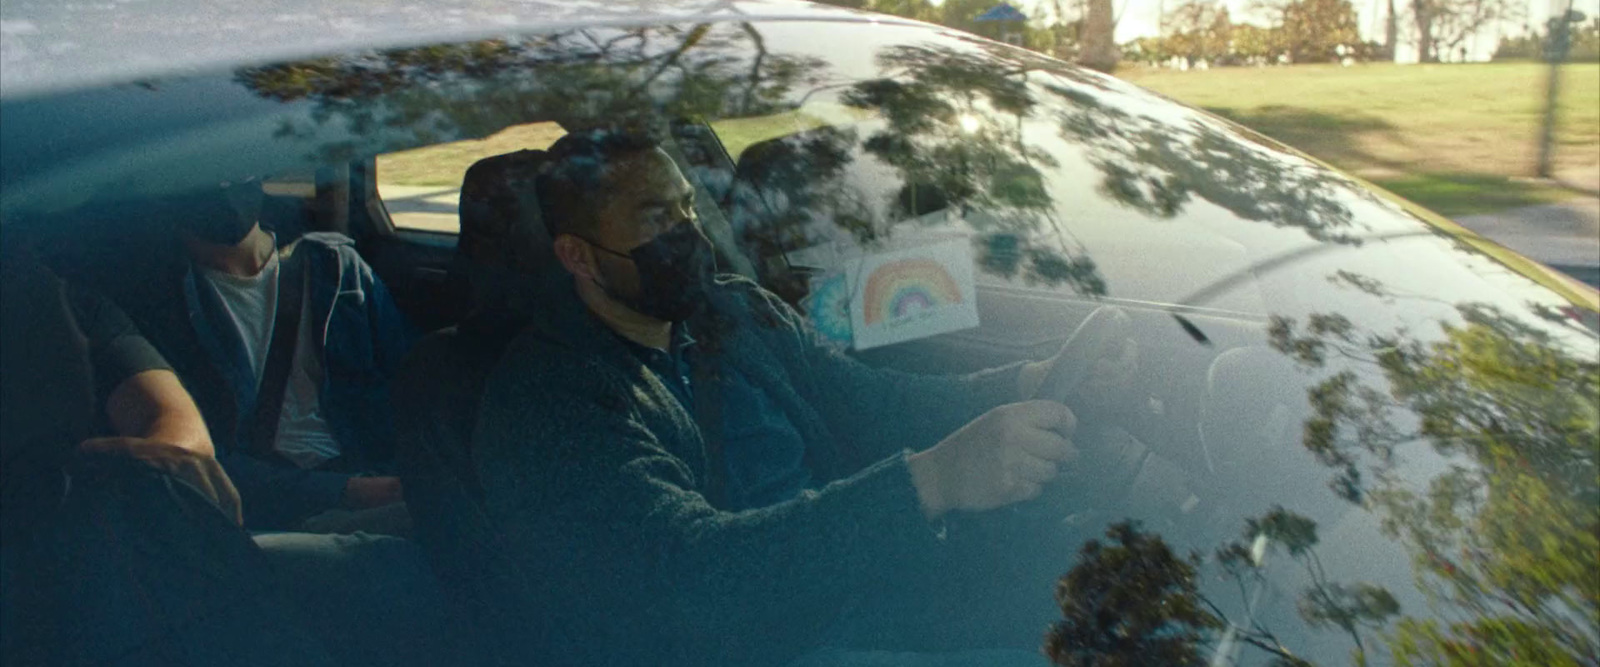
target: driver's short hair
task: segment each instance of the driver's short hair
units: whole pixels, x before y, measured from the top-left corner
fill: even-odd
[[[572,132],[559,139],[548,150],[548,163],[536,180],[537,196],[543,220],[552,239],[562,234],[589,236],[596,230],[598,205],[612,187],[608,177],[611,167],[626,157],[658,149],[660,141],[648,132],[629,128],[599,127]]]

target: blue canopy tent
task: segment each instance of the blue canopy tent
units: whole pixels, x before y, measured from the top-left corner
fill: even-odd
[[[1019,26],[1027,21],[1026,15],[1012,5],[1005,3],[1001,3],[977,16],[972,20],[976,23],[992,23],[997,24],[997,35],[989,35],[1009,43],[1017,45],[1022,44],[1022,33]]]
[[[1002,3],[986,11],[975,18],[975,22],[1009,21],[1024,22],[1028,19],[1021,11],[1009,4]]]

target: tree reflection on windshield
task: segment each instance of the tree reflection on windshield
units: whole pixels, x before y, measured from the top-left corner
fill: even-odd
[[[1591,665],[1600,650],[1600,585],[1592,570],[1600,545],[1600,487],[1596,435],[1600,427],[1600,365],[1568,351],[1562,341],[1496,308],[1476,303],[1458,306],[1460,323],[1442,323],[1442,338],[1425,341],[1403,331],[1388,333],[1360,331],[1342,315],[1314,315],[1304,323],[1278,317],[1271,326],[1272,346],[1309,368],[1344,367],[1309,390],[1313,416],[1306,422],[1304,445],[1324,464],[1338,471],[1331,485],[1342,498],[1380,513],[1384,532],[1409,547],[1418,580],[1432,600],[1450,610],[1439,618],[1403,617],[1387,640],[1398,661],[1430,663],[1437,656],[1476,656],[1489,662]],[[1454,463],[1418,489],[1397,472],[1403,450],[1423,442]],[[1383,291],[1383,286],[1369,280],[1364,289]],[[1375,374],[1380,374],[1388,387],[1374,386]]]
[[[952,40],[888,46],[876,53],[871,74],[846,77],[821,59],[784,52],[750,23],[588,31],[370,53],[240,70],[236,79],[268,100],[311,102],[313,123],[339,126],[355,139],[320,144],[322,163],[349,160],[400,144],[408,147],[490,135],[510,125],[549,119],[577,125],[752,117],[790,111],[809,95],[826,89],[860,121],[817,128],[754,144],[738,158],[725,204],[740,240],[760,261],[837,239],[870,248],[909,226],[946,226],[956,217],[973,232],[978,265],[989,274],[1096,296],[1108,293],[1106,279],[1057,214],[1063,207],[1051,178],[1066,155],[1030,141],[1030,125],[1083,150],[1101,195],[1154,218],[1175,218],[1202,199],[1244,220],[1297,229],[1319,241],[1354,244],[1364,235],[1350,204],[1372,196],[1342,177],[1198,117],[1175,123],[1131,112],[1108,83],[994,45],[959,49]],[[1552,335],[1492,306],[1466,304],[1438,335],[1366,330],[1342,312],[1273,319],[1268,331],[1272,348],[1322,376],[1311,389],[1302,445],[1334,474],[1330,487],[1351,506],[1379,514],[1385,535],[1407,547],[1417,579],[1442,613],[1402,607],[1391,592],[1370,583],[1333,580],[1321,570],[1316,523],[1280,508],[1243,522],[1242,541],[1219,545],[1212,561],[1177,554],[1155,533],[1125,522],[1086,546],[1061,585],[1063,619],[1051,634],[1050,655],[1063,665],[1199,664],[1242,643],[1268,653],[1283,664],[1307,664],[1263,623],[1222,610],[1198,592],[1196,572],[1213,563],[1244,587],[1262,577],[1262,553],[1284,550],[1311,583],[1298,593],[1301,622],[1348,636],[1357,657],[1384,647],[1401,664],[1478,661],[1593,665],[1600,646],[1600,587],[1592,568],[1600,546],[1599,364],[1566,350]],[[1424,444],[1451,463],[1417,488],[1401,454]],[[1337,281],[1382,299],[1405,298],[1375,280],[1349,274]],[[316,129],[286,125],[284,135]]]
[[[1064,618],[1053,625],[1046,639],[1045,654],[1058,665],[1075,667],[1153,664],[1172,665],[1200,665],[1206,662],[1202,647],[1222,626],[1222,621],[1207,608],[1195,582],[1198,554],[1180,557],[1157,535],[1143,531],[1135,521],[1113,524],[1105,533],[1110,543],[1090,539],[1079,552],[1079,564],[1057,583],[1056,599]]]
[[[674,118],[736,118],[778,113],[808,92],[843,87],[838,99],[848,106],[880,113],[884,123],[863,137],[852,127],[831,127],[795,134],[753,148],[740,160],[730,205],[743,240],[764,257],[821,241],[816,221],[843,231],[861,244],[883,239],[896,222],[945,208],[961,211],[976,233],[980,262],[995,274],[1047,285],[1069,284],[1082,294],[1104,294],[1107,286],[1090,258],[1069,247],[1039,169],[1057,166],[1049,153],[1023,144],[1020,121],[1034,113],[1033,92],[1019,75],[1048,63],[1028,58],[1026,63],[940,46],[895,46],[878,53],[879,78],[826,87],[835,74],[825,60],[771,50],[761,31],[750,23],[640,28],[624,31],[589,30],[386,51],[242,69],[235,78],[260,96],[282,102],[313,101],[312,119],[319,125],[338,125],[359,139],[323,142],[317,161],[338,162],[358,158],[379,136],[384,150],[490,135],[512,124],[551,119],[567,125],[653,125]],[[868,154],[896,171],[900,187],[889,193],[867,193],[848,178],[847,166]],[[285,124],[279,135],[311,135],[316,129]]]
[[[837,98],[847,107],[874,112],[875,120],[850,128],[826,128],[792,135],[754,146],[741,157],[731,204],[746,242],[770,254],[827,242],[835,229],[845,232],[856,245],[871,246],[890,238],[906,220],[933,226],[946,224],[943,218],[922,217],[942,210],[957,215],[974,232],[979,264],[992,274],[1050,286],[1069,285],[1082,295],[1106,294],[1106,283],[1089,257],[1069,246],[1041,169],[1059,166],[1049,153],[1024,142],[1022,121],[1036,114],[1037,103],[1021,69],[1008,62],[943,45],[889,46],[876,55],[880,76],[845,86]],[[893,187],[867,192],[862,178],[850,171],[869,155],[874,163],[894,170]]]
[[[1296,667],[1314,665],[1272,632],[1271,621],[1259,619],[1253,604],[1266,584],[1266,556],[1282,551],[1307,572],[1310,582],[1299,595],[1298,616],[1312,628],[1335,627],[1350,636],[1356,662],[1365,664],[1367,652],[1365,634],[1380,628],[1401,609],[1387,589],[1365,582],[1342,583],[1329,579],[1314,549],[1318,541],[1316,522],[1275,505],[1265,516],[1246,519],[1241,541],[1226,543],[1216,550],[1214,560],[1203,561],[1199,552],[1179,557],[1160,535],[1143,530],[1137,522],[1118,522],[1107,529],[1108,545],[1092,539],[1080,550],[1077,563],[1057,584],[1056,598],[1063,615],[1046,636],[1044,651],[1056,664],[1070,667],[1156,664],[1179,665],[1232,664],[1240,650],[1248,648],[1271,657],[1273,666]],[[1199,591],[1200,572],[1212,563],[1220,567],[1222,576],[1237,585],[1241,612],[1230,616],[1218,601]]]
[[[1317,555],[1318,531],[1314,520],[1279,507],[1246,522],[1240,540],[1221,545],[1213,559],[1178,558],[1158,535],[1120,524],[1107,533],[1116,545],[1090,544],[1058,585],[1064,617],[1048,638],[1046,649],[1059,665],[1131,665],[1138,646],[1163,651],[1173,664],[1202,664],[1247,645],[1272,655],[1277,664],[1311,664],[1271,627],[1284,619],[1259,620],[1246,602],[1244,615],[1224,613],[1225,601],[1208,597],[1192,584],[1208,566],[1217,566],[1247,602],[1268,585],[1267,555],[1281,551],[1304,572],[1297,608],[1304,625],[1348,634],[1358,665],[1384,654],[1398,664],[1516,664],[1593,665],[1600,652],[1600,583],[1592,573],[1600,539],[1600,364],[1572,345],[1530,321],[1486,304],[1461,304],[1435,337],[1404,329],[1387,332],[1364,330],[1342,313],[1313,314],[1301,320],[1275,316],[1268,329],[1270,345],[1308,370],[1325,372],[1307,391],[1311,412],[1303,427],[1303,445],[1316,460],[1336,472],[1328,486],[1348,503],[1377,515],[1383,534],[1406,548],[1417,583],[1429,602],[1425,608],[1403,609],[1391,590],[1369,582],[1333,580]],[[1332,281],[1387,300],[1412,299],[1367,276],[1341,271]],[[1408,463],[1424,445],[1446,461],[1429,474]],[[1181,651],[1150,638],[1178,641]]]
[[[1040,63],[1018,63],[940,46],[896,46],[878,54],[879,69],[899,77],[859,83],[841,97],[847,105],[879,111],[887,126],[864,141],[863,150],[896,169],[904,186],[892,209],[900,217],[918,216],[924,211],[909,204],[916,188],[926,188],[948,206],[957,208],[978,234],[979,263],[993,274],[1011,278],[1021,274],[1030,284],[1069,285],[1082,295],[1105,295],[1107,286],[1090,258],[1065,246],[1067,237],[1055,213],[1055,204],[1039,168],[1059,166],[1052,154],[1024,142],[1023,119],[1035,116],[1038,105],[1024,75]]]
[[[416,146],[490,135],[512,124],[546,120],[577,123],[647,123],[661,117],[722,117],[773,113],[803,85],[816,85],[826,71],[826,63],[816,58],[769,52],[763,36],[751,23],[649,27],[626,30],[575,30],[542,35],[400,49],[242,69],[235,78],[260,96],[284,102],[306,99],[316,103],[313,118],[321,124],[338,119],[356,136],[396,131],[395,143]],[[353,145],[333,146],[321,159],[330,162],[354,160]],[[308,130],[287,125],[281,132],[287,134]]]
[[[1157,121],[1102,102],[1097,96],[1080,89],[1053,85],[1046,88],[1068,102],[1059,114],[1061,136],[1088,149],[1089,160],[1104,174],[1098,190],[1113,200],[1153,216],[1172,219],[1196,196],[1246,219],[1302,229],[1315,240],[1359,243],[1349,207],[1341,198],[1358,197],[1357,190],[1349,181],[1308,162],[1287,160],[1283,155],[1216,129],[1214,122],[1192,119],[1185,125]]]

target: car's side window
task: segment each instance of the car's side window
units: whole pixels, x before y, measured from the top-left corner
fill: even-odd
[[[461,182],[467,168],[482,158],[527,149],[544,150],[567,133],[556,122],[546,121],[511,126],[486,138],[436,144],[408,150],[381,154],[375,157],[376,191],[395,229],[456,234],[461,226],[457,214]],[[827,123],[815,113],[791,111],[764,117],[729,119],[710,124],[731,155],[737,157],[746,146]]]
[[[376,156],[376,185],[379,197],[396,229],[436,232],[452,234],[459,233],[458,204],[463,175],[471,165],[482,158],[527,149],[544,150],[566,133],[557,123],[546,121],[512,126],[486,138],[437,144],[409,150],[383,154]]]

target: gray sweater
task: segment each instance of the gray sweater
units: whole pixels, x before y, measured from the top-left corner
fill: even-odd
[[[699,415],[686,412],[666,386],[563,289],[544,305],[490,374],[472,446],[490,518],[522,565],[519,583],[530,614],[528,637],[553,664],[772,664],[785,662],[824,640],[830,626],[865,591],[897,570],[926,563],[943,545],[921,513],[905,460],[906,452],[925,449],[993,406],[1014,400],[1016,366],[959,377],[923,376],[873,369],[817,344],[799,314],[744,278],[723,278],[709,296],[709,309],[690,325],[696,332],[721,329],[711,367],[730,364],[777,403],[806,441],[808,466],[822,487],[769,507],[730,513],[717,507],[719,434],[715,400],[697,400]]]

